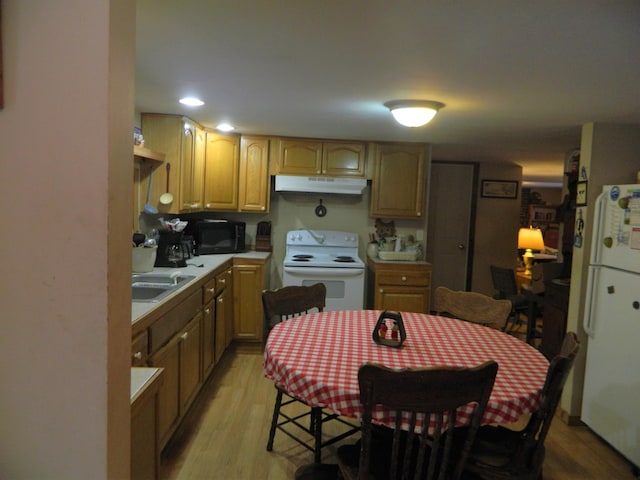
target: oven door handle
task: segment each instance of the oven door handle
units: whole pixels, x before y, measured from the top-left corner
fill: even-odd
[[[320,269],[312,267],[284,267],[284,271],[288,273],[300,275],[307,277],[350,277],[359,276],[364,274],[364,269],[344,268],[326,268]]]

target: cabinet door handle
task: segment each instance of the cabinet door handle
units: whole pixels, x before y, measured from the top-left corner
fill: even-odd
[[[215,293],[215,287],[213,288],[209,288],[208,287],[207,292],[213,294]]]
[[[221,279],[220,281],[223,285],[226,284],[226,279]]]
[[[211,310],[208,308],[207,307],[204,311],[205,315],[208,315],[209,314]]]
[[[218,298],[218,303],[224,303],[224,299],[221,297]]]
[[[401,279],[403,282],[407,280],[407,277],[406,276],[402,276]]]
[[[379,293],[382,293],[380,294],[384,293],[384,290],[383,289],[379,289]]]
[[[142,358],[142,352],[139,351],[135,353],[131,356],[136,360],[141,360]]]
[[[265,211],[266,209],[266,207],[262,206],[261,209],[261,211]]]
[[[180,337],[182,340],[186,340],[188,338],[189,334],[188,332],[184,332]]]

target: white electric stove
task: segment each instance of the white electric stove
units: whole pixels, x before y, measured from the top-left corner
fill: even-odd
[[[363,310],[364,300],[365,268],[364,262],[358,257],[358,237],[356,233],[327,230],[300,229],[287,232],[286,238],[286,250],[283,265],[283,286],[292,285],[311,285],[319,282],[324,283],[327,289],[326,311],[341,310]]]

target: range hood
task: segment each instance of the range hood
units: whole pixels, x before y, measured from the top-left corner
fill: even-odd
[[[366,179],[359,178],[339,177],[317,177],[282,175],[275,176],[275,190],[282,192],[334,193],[339,194],[361,195],[367,184]]]

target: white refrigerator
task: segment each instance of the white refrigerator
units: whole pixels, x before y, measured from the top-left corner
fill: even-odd
[[[596,201],[591,255],[588,276],[586,304],[583,325],[588,337],[582,411],[582,420],[594,431],[637,466],[640,466],[640,185],[617,185],[604,187]]]

